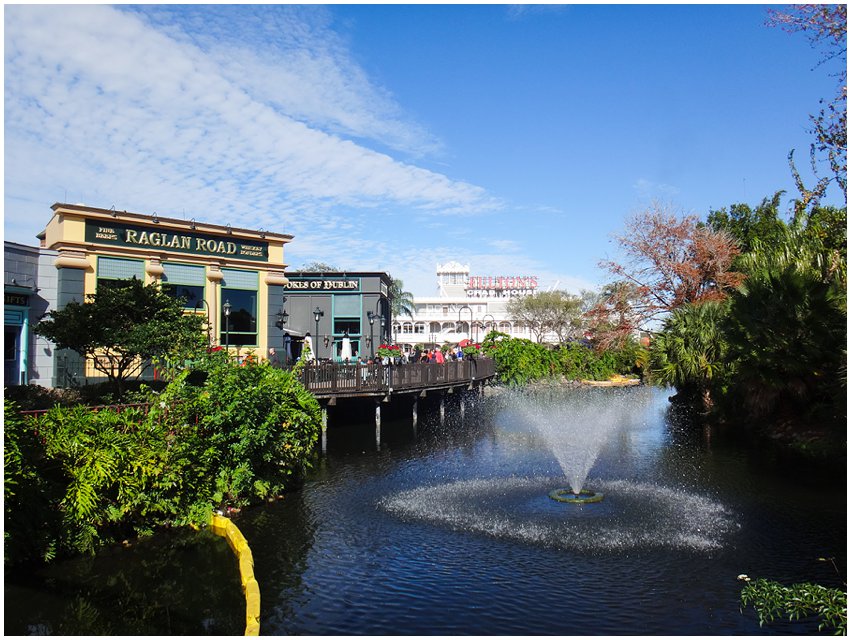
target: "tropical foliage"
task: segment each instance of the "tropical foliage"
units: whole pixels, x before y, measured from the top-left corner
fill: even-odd
[[[237,366],[221,351],[199,359],[194,370],[181,372],[160,394],[150,394],[149,412],[131,409],[120,412],[106,409],[94,412],[84,407],[55,408],[39,419],[21,419],[14,406],[6,405],[5,476],[6,518],[6,560],[13,561],[37,557],[47,560],[61,553],[90,552],[104,543],[148,533],[155,527],[205,522],[212,509],[239,506],[281,494],[306,468],[319,431],[319,408],[315,398],[302,387],[294,373],[274,368],[265,363]]]
[[[735,266],[746,278],[723,304],[708,303],[687,305],[673,312],[654,341],[652,371],[654,379],[700,399],[705,409],[714,403],[721,414],[749,419],[752,424],[782,425],[794,431],[809,431],[816,425],[825,432],[844,423],[846,413],[847,363],[847,273],[845,237],[845,210],[817,207],[805,213],[795,210],[787,223],[778,217],[777,195],[752,211],[742,204],[731,208],[732,216],[725,211],[710,213],[709,224],[729,229],[748,249],[736,258]]]
[[[391,284],[389,294],[392,318],[397,318],[404,315],[413,318],[414,306],[414,297],[412,293],[404,290],[404,282],[400,279],[391,278]]]
[[[726,303],[708,302],[703,304],[688,304],[678,309],[666,320],[662,332],[657,336],[652,353],[651,370],[654,380],[662,384],[676,387],[681,394],[697,396],[705,409],[711,408],[713,389],[720,389],[728,380],[733,368],[727,354],[729,349],[723,326],[726,316]]]
[[[752,252],[743,263],[749,275],[746,283],[733,295],[728,326],[731,358],[738,363],[737,386],[752,415],[764,415],[785,408],[801,415],[811,408],[838,407],[845,390],[846,324],[845,267],[832,265],[830,254],[813,247],[799,231],[789,230],[786,244],[769,250]]]

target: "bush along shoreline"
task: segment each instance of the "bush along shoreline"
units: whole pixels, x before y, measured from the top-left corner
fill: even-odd
[[[627,340],[620,349],[597,350],[580,341],[569,342],[555,348],[525,339],[511,338],[499,332],[489,332],[482,344],[482,352],[495,360],[498,379],[503,385],[516,386],[543,380],[572,381],[590,380],[595,381],[604,381],[616,376],[627,376],[641,379],[649,357],[648,350],[632,339]]]
[[[6,566],[96,551],[99,547],[169,527],[206,524],[214,511],[237,508],[278,496],[296,485],[310,466],[321,425],[318,401],[298,382],[298,372],[280,370],[263,363],[235,364],[222,352],[214,352],[197,359],[190,370],[179,371],[161,392],[143,388],[140,394],[151,404],[148,412],[134,408],[119,411],[109,408],[93,411],[83,406],[55,407],[39,418],[22,416],[15,402],[4,399],[4,494],[5,504],[4,559]]]

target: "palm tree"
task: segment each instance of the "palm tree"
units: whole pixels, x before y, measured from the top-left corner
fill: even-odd
[[[685,396],[693,395],[699,397],[704,409],[708,411],[713,405],[712,391],[720,386],[732,371],[733,366],[727,356],[728,346],[723,330],[723,324],[727,314],[727,302],[689,303],[679,308],[666,320],[662,332],[656,336],[652,349],[651,373],[656,381],[674,386]]]
[[[393,317],[405,315],[413,319],[414,305],[414,298],[413,294],[404,290],[403,280],[399,279],[391,278],[391,284],[389,294],[391,309],[391,316]]]
[[[748,276],[744,285],[733,295],[728,333],[731,356],[739,361],[738,384],[743,392],[744,400],[754,416],[766,415],[785,408],[795,413],[823,409],[838,417],[843,414],[846,387],[847,275],[844,259],[836,252],[813,244],[798,230],[790,230],[783,245],[759,249],[747,255],[742,264]]]
[[[413,294],[404,290],[403,280],[391,277],[391,285],[389,290],[389,294],[391,315],[391,327],[393,318],[404,315],[413,319],[414,305],[414,299]],[[396,338],[394,337],[394,343]]]

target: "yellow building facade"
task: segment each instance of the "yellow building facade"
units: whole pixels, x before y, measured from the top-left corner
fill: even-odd
[[[272,343],[279,344],[281,331],[274,325],[282,308],[283,287],[289,283],[285,273],[285,245],[293,240],[291,235],[237,228],[202,222],[84,206],[58,203],[52,206],[53,215],[39,238],[42,247],[56,252],[57,284],[56,307],[60,309],[73,299],[81,302],[109,282],[136,277],[146,283],[157,283],[166,291],[184,300],[186,312],[206,315],[210,344],[226,346],[232,351],[243,354],[253,351],[262,355]],[[74,362],[74,354],[66,353],[56,357],[57,379],[94,375],[92,366],[81,369],[81,362]]]

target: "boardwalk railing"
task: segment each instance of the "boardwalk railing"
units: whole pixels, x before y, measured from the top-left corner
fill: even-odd
[[[441,364],[433,363],[417,363],[394,365],[349,365],[333,363],[308,364],[302,370],[301,381],[308,390],[318,396],[351,396],[384,394],[396,391],[425,390],[431,388],[442,388],[461,385],[492,377],[495,373],[494,361],[488,358],[474,360],[452,361]]]
[[[334,363],[307,364],[301,371],[301,381],[308,390],[319,397],[348,396],[367,396],[388,394],[397,391],[415,391],[445,388],[480,381],[495,375],[495,365],[493,359],[480,358],[475,360],[451,361],[443,364],[431,363],[418,363],[395,365],[347,365]],[[146,415],[151,405],[147,403],[103,405],[88,407],[93,412],[105,409],[116,411],[137,409]],[[47,413],[49,409],[19,411],[22,416],[40,417]]]

